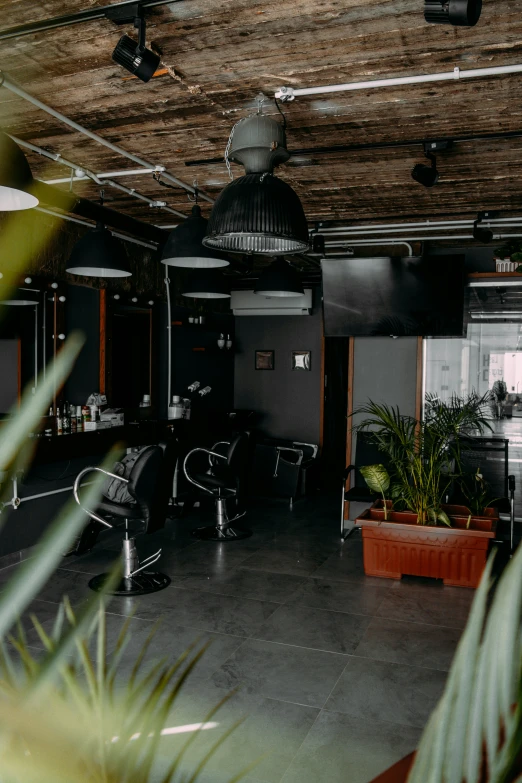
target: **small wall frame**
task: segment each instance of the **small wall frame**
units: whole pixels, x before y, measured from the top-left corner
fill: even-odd
[[[311,351],[308,350],[304,351],[292,351],[292,370],[305,371],[311,371]]]
[[[255,370],[274,370],[275,360],[275,350],[255,350]]]

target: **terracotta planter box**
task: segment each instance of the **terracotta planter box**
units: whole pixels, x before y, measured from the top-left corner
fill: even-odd
[[[388,521],[383,521],[383,510],[369,508],[354,521],[362,527],[364,570],[367,575],[395,579],[400,579],[404,574],[442,579],[444,584],[474,588],[478,586],[487,558],[490,539],[494,536],[495,521],[491,520],[492,530],[473,529],[473,517],[469,528],[417,525],[416,515],[411,512],[388,512]]]
[[[499,518],[498,509],[490,508],[485,508],[482,515],[473,515],[469,526],[473,529],[488,531],[494,531]],[[442,508],[449,516],[453,527],[466,530],[470,511],[466,506],[446,504],[442,504]],[[384,520],[383,500],[375,500],[371,508],[374,518]],[[410,512],[393,512],[408,515],[401,520],[407,522],[412,514],[413,523],[416,524],[416,516]],[[386,503],[388,511],[388,517],[393,505],[391,501],[387,500]]]

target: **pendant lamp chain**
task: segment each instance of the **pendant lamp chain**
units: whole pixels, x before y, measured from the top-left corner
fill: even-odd
[[[229,178],[232,181],[234,177],[233,176],[229,159],[229,154],[231,146],[232,141],[236,127],[244,120],[240,118],[233,126],[231,130],[225,150],[225,154],[224,156]]]

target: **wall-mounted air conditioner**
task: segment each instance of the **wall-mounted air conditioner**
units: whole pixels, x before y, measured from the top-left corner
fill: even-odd
[[[302,315],[310,315],[312,310],[312,289],[305,289],[303,296],[289,297],[266,297],[255,294],[252,290],[246,291],[237,290],[231,292],[231,308],[234,315],[239,316]]]

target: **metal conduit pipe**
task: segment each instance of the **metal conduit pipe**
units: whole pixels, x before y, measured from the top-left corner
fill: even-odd
[[[358,233],[375,230],[389,231],[396,228],[400,230],[435,229],[439,227],[461,227],[472,226],[474,222],[473,218],[466,220],[427,221],[415,223],[366,224],[358,226],[314,228],[309,231],[310,235],[318,233],[326,237],[331,236],[343,236],[350,233]],[[505,224],[518,224],[522,225],[522,215],[521,217],[499,218],[484,220],[483,225],[491,226]]]
[[[49,209],[38,206],[34,208],[37,211],[71,222],[91,228],[94,228],[96,224],[94,223],[83,220]],[[110,231],[114,236],[129,242],[154,250],[157,250],[157,245],[144,241],[135,238],[116,231]]]
[[[140,166],[148,169],[156,167],[153,164],[131,153],[81,125],[60,112],[53,109],[25,90],[15,82],[4,72],[0,70],[0,85],[49,114],[75,130],[90,138],[94,141],[106,147],[116,153],[131,160]],[[194,194],[196,188],[180,180],[164,170],[162,174],[163,178],[179,186],[188,192]],[[199,197],[211,203],[215,201],[203,191],[198,191]]]
[[[19,145],[25,147],[45,157],[47,157],[75,171],[81,170],[85,176],[59,179],[48,181],[40,181],[47,185],[59,183],[67,183],[71,181],[90,179],[100,186],[110,185],[109,186],[127,193],[136,198],[147,202],[149,206],[163,209],[165,211],[180,217],[185,218],[184,214],[167,206],[165,202],[153,201],[148,197],[133,189],[107,179],[100,178],[100,175],[96,174],[85,167],[63,158],[59,153],[51,153],[38,146],[20,139],[14,136],[9,137]],[[157,169],[152,169],[148,172],[162,171],[165,167],[157,167]],[[131,170],[134,172],[142,173],[142,170]],[[106,172],[105,177],[110,173]],[[116,172],[117,175],[122,172]]]
[[[139,176],[152,173],[161,173],[165,170],[165,166],[156,166],[158,167],[148,169],[144,168],[138,169],[132,169],[118,170],[107,172],[96,173],[95,175],[98,179],[133,176]],[[51,180],[45,180],[46,184],[64,184],[70,182],[71,178],[64,177]],[[90,178],[85,174],[79,174],[72,177],[72,181],[83,181]],[[77,171],[85,171],[84,167],[80,166],[77,166]]]
[[[402,243],[406,242],[429,241],[466,240],[476,241],[472,234],[456,235],[420,237],[413,236],[401,237],[400,240],[395,237],[388,238],[382,237],[378,242],[372,243],[377,246],[382,246]],[[326,242],[326,247],[347,247],[367,245],[371,244],[361,239],[353,239],[347,238],[345,241],[339,240],[331,242]],[[510,234],[495,234],[493,239],[500,240],[522,237],[521,233],[514,233]]]
[[[300,96],[314,95],[350,91],[371,89],[414,84],[488,77],[522,72],[522,64],[500,66],[462,70],[456,66],[452,71],[412,76],[394,77],[356,82],[297,89],[289,86],[282,86],[275,93],[275,98],[280,99],[284,102],[291,101]]]
[[[359,230],[352,232],[347,231],[336,234],[326,235],[326,239],[333,236],[346,236],[348,237],[362,235],[397,234],[403,233],[405,229],[396,228],[384,229],[384,228],[375,229]],[[473,220],[464,226],[450,226],[412,227],[409,228],[410,231],[414,230],[419,232],[434,231],[442,231],[461,230],[468,227],[471,228],[473,225]],[[488,221],[484,221],[479,224],[484,227],[488,227],[492,228],[499,227]],[[522,227],[522,219],[515,223],[510,225],[515,229],[518,225]]]

